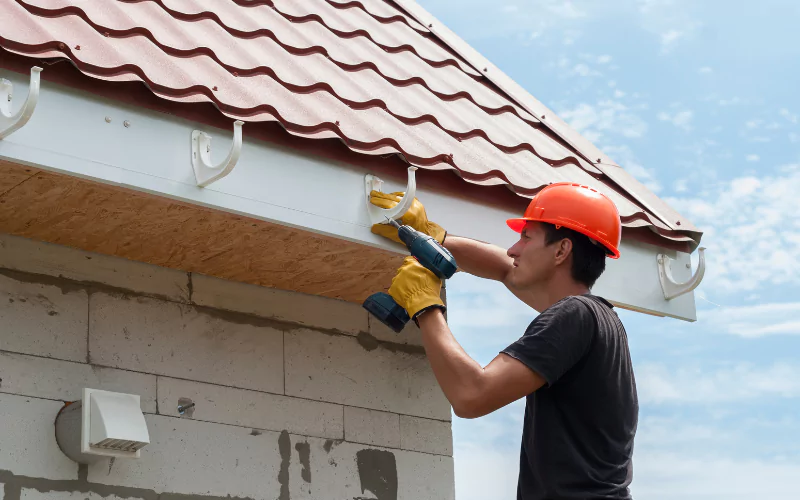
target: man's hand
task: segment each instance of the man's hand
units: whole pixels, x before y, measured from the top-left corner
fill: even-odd
[[[442,281],[434,274],[423,266],[414,258],[410,256],[405,258],[403,264],[396,273],[388,292],[397,303],[406,310],[411,318],[415,317],[419,312],[432,306],[438,306],[444,309],[444,304],[440,296]]]
[[[407,225],[434,238],[440,243],[445,239],[446,232],[441,226],[428,220],[425,209],[421,202],[415,197],[411,206],[399,221],[403,225]],[[373,190],[370,195],[370,203],[384,209],[390,209],[396,206],[404,196],[404,192],[385,193]],[[398,230],[394,227],[388,224],[379,223],[372,226],[371,232],[388,238],[399,243]]]

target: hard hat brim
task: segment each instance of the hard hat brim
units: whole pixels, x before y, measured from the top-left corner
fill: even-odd
[[[521,233],[525,226],[528,221],[533,219],[519,218],[513,218],[506,221],[508,226],[516,233]]]

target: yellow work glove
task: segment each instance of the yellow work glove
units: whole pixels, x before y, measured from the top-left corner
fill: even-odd
[[[441,226],[428,220],[424,206],[419,202],[417,198],[414,198],[412,205],[399,221],[403,225],[407,225],[434,238],[441,244],[446,236],[446,232]],[[385,193],[373,190],[370,195],[370,203],[384,209],[390,209],[396,206],[404,196],[404,192]],[[397,242],[401,242],[398,236],[398,229],[387,223],[379,223],[372,226],[371,231],[375,234],[386,237]]]
[[[433,306],[438,306],[444,310],[445,306],[440,296],[442,283],[438,277],[422,265],[413,257],[405,257],[403,264],[398,270],[393,280],[388,292],[395,302],[406,310],[411,318],[415,318],[418,313]]]

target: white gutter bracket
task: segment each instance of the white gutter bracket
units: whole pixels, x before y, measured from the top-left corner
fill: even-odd
[[[211,165],[211,143],[212,137],[207,133],[197,130],[192,130],[192,165],[198,187],[205,187],[227,175],[232,171],[240,156],[242,147],[242,129],[243,121],[238,120],[233,123],[233,144],[226,158],[219,165]]]
[[[670,300],[690,292],[696,288],[702,280],[705,272],[705,258],[704,254],[705,248],[702,247],[698,249],[699,262],[697,270],[693,276],[687,281],[683,283],[677,283],[672,276],[671,267],[672,259],[665,254],[658,254],[657,258],[660,282],[663,293],[666,300]],[[687,263],[687,268],[691,265]]]
[[[383,209],[374,205],[370,201],[371,191],[381,191],[383,181],[379,177],[367,174],[365,177],[365,186],[367,210],[372,224],[387,223],[387,219],[398,220],[407,212],[414,200],[416,193],[416,187],[415,172],[418,168],[413,166],[408,168],[408,177],[407,186],[403,196],[399,203],[394,207],[390,209]]]
[[[24,126],[32,116],[38,100],[40,88],[40,77],[41,67],[35,66],[31,68],[30,77],[30,84],[27,98],[21,107],[16,113],[12,115],[11,108],[13,84],[8,80],[4,79],[0,79],[0,139],[2,139]]]

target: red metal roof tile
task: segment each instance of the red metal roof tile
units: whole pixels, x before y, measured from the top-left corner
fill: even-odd
[[[330,4],[337,8],[359,8],[367,12],[374,17],[384,23],[392,21],[397,21],[404,22],[414,29],[426,34],[431,32],[420,23],[404,13],[387,4],[384,0],[327,0]]]
[[[454,169],[468,182],[487,185],[506,184],[519,195],[530,196],[547,183],[565,180],[591,185],[612,197],[627,227],[648,227],[667,239],[698,242],[700,234],[693,226],[618,167],[596,165],[504,93],[411,16],[384,0],[117,0],[84,0],[77,4],[68,0],[0,0],[5,19],[0,26],[0,47],[19,54],[44,58],[68,58],[81,72],[103,80],[144,82],[156,95],[179,102],[212,102],[224,115],[247,121],[278,121],[288,132],[308,138],[339,138],[352,150],[369,154],[399,153],[410,163],[428,169]]]

